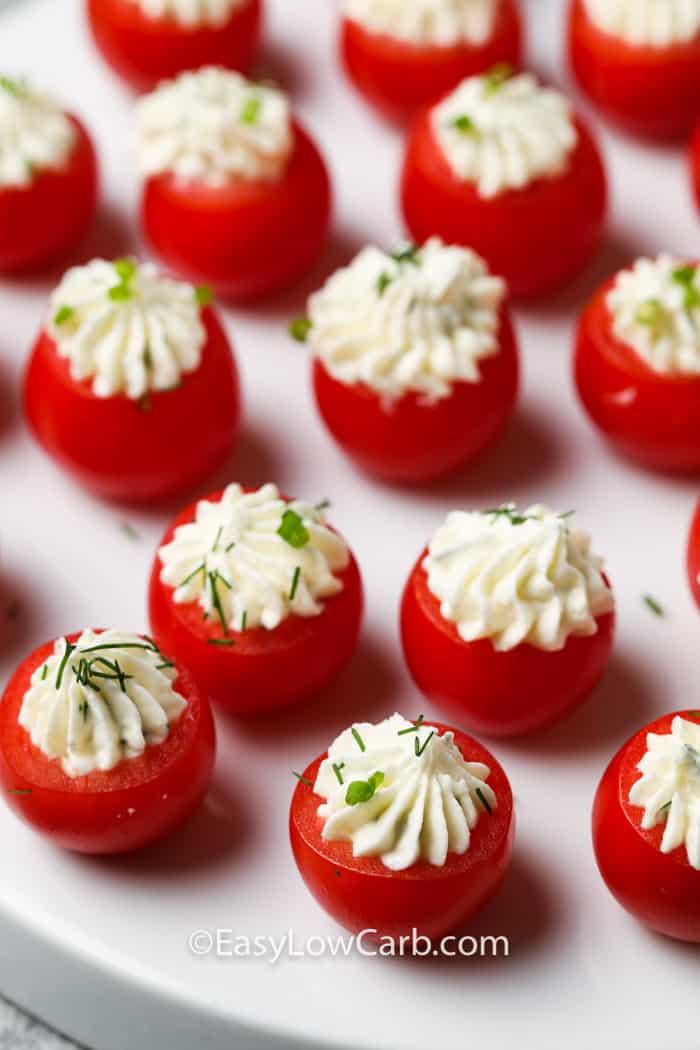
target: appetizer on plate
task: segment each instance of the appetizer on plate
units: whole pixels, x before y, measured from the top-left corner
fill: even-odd
[[[281,90],[248,81],[234,72],[211,67],[165,82],[138,103],[138,162],[144,178],[141,224],[154,250],[171,268],[196,281],[207,281],[219,294],[236,299],[256,297],[286,287],[302,276],[318,257],[329,227],[331,211],[331,186],[326,166],[312,139],[293,118],[288,97]]]
[[[19,271],[40,267],[67,252],[80,241],[94,215],[98,193],[98,172],[96,156],[89,134],[77,118],[61,109],[52,99],[36,91],[22,80],[0,75],[0,271]]]
[[[698,605],[700,606],[700,504],[699,502],[692,524],[688,544],[687,563],[689,580],[692,592]]]
[[[462,925],[496,892],[506,874],[511,856],[516,823],[509,780],[498,762],[482,745],[457,729],[419,719],[412,723],[397,713],[379,724],[359,723],[344,731],[298,778],[290,810],[290,842],[302,879],[322,907],[341,925],[353,932],[372,931],[374,938],[410,936],[414,928],[419,935],[437,939]]]
[[[684,941],[700,943],[700,711],[686,711],[662,716],[643,729],[622,747],[608,767],[597,790],[593,811],[593,843],[600,872],[611,893],[630,914],[659,933]]]
[[[247,73],[253,65],[260,40],[263,10],[262,0],[87,0],[87,16],[94,40],[106,61],[136,90],[148,90],[162,80],[173,77],[184,71],[214,64]]]
[[[610,657],[614,632],[614,599],[599,558],[592,552],[590,536],[572,523],[571,514],[559,514],[539,505],[520,512],[512,503],[481,512],[450,512],[413,569],[404,592],[401,610],[401,631],[405,657],[416,684],[429,699],[474,731],[493,736],[517,736],[554,723],[587,697],[603,675]]]
[[[25,377],[24,400],[26,417],[40,445],[81,483],[102,497],[127,502],[148,502],[184,491],[212,471],[229,453],[239,428],[241,409],[237,369],[226,334],[210,304],[211,291],[161,277],[151,264],[122,259],[112,262],[97,260],[68,271],[51,297],[47,319],[31,354]]]
[[[619,125],[633,133],[656,139],[682,138],[688,134],[700,113],[700,0],[571,0],[569,31],[570,61],[580,85],[595,105]]]
[[[86,630],[43,645],[24,660],[8,684],[0,703],[0,784],[5,802],[30,826],[64,848],[91,854],[112,854],[137,849],[158,840],[182,823],[197,806],[207,791],[214,765],[215,735],[211,712],[188,673],[173,663],[147,637],[113,630],[101,631]]]
[[[700,276],[696,263],[665,255],[652,259],[642,258],[603,285],[588,305],[580,318],[575,350],[575,378],[580,398],[592,420],[615,449],[653,469],[681,472],[700,472]]]
[[[166,532],[152,569],[149,602],[151,629],[158,644],[190,671],[202,694],[231,714],[259,713],[310,698],[335,679],[351,657],[357,645],[363,610],[363,591],[358,567],[345,541],[325,522],[325,507],[283,497],[272,483],[251,491],[234,484],[183,510]]]
[[[531,74],[512,75],[508,67],[497,67],[486,75],[468,78],[436,105],[421,113],[409,138],[402,178],[402,203],[405,220],[414,239],[420,243],[434,234],[447,242],[469,246],[486,259],[492,271],[504,277],[513,296],[527,299],[556,289],[571,280],[589,260],[598,245],[606,218],[607,202],[606,174],[595,140],[561,93],[541,86]]]
[[[501,434],[513,414],[518,390],[518,355],[515,337],[505,302],[505,286],[472,251],[431,239],[422,247],[406,245],[389,254],[375,247],[366,247],[348,267],[337,271],[309,301],[309,317],[293,323],[292,333],[308,341],[314,356],[313,381],[317,405],[327,428],[343,450],[366,472],[393,482],[426,482],[457,470],[475,458]]]
[[[360,92],[374,105],[391,115],[408,115],[418,107],[434,101],[465,78],[485,71],[502,62],[520,66],[523,34],[519,0],[344,0],[341,10],[340,50],[346,71]]]

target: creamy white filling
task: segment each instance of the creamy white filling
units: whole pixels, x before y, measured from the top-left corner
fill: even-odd
[[[484,260],[468,249],[444,246],[439,239],[430,239],[423,248],[405,247],[390,255],[374,247],[365,248],[349,266],[336,272],[309,302],[309,344],[328,372],[345,385],[362,383],[390,400],[413,392],[433,401],[450,395],[455,382],[477,383],[481,380],[480,361],[498,354],[499,312],[505,293],[504,281],[490,275]]]
[[[342,591],[343,584],[335,574],[347,568],[351,557],[346,543],[326,525],[323,509],[301,501],[285,502],[275,485],[268,484],[253,492],[245,492],[240,485],[231,484],[218,501],[199,501],[194,521],[178,527],[171,542],[159,549],[162,582],[174,588],[174,601],[179,605],[198,601],[207,619],[220,625],[224,634],[260,627],[273,630],[290,615],[311,618],[323,613],[323,601]]]
[[[613,596],[602,574],[602,561],[592,552],[590,535],[571,524],[570,516],[559,515],[540,505],[521,512],[511,504],[488,512],[452,512],[434,536],[423,564],[431,593],[439,600],[442,617],[454,624],[465,642],[490,639],[496,651],[508,651],[523,643],[549,652],[562,649],[570,635],[589,636],[598,632],[597,617],[614,610]]]
[[[700,720],[693,722],[678,716],[673,719],[671,732],[666,734],[648,733],[647,738],[647,750],[637,767],[643,775],[632,787],[629,794],[630,804],[645,809],[641,827],[648,830],[665,822],[661,848],[664,854],[685,845],[688,861],[693,868],[700,871]]]
[[[57,640],[51,656],[34,671],[19,714],[19,723],[30,734],[32,742],[48,759],[60,761],[64,772],[71,777],[84,776],[96,770],[109,771],[124,760],[139,757],[147,747],[162,743],[186,706],[186,700],[172,688],[178,672],[152,643],[139,636],[111,630],[99,634],[86,629],[72,646],[64,639]]]
[[[185,72],[175,79],[163,83],[137,103],[137,120],[138,128],[137,157],[140,172],[147,177],[169,171],[184,178],[220,184],[232,178],[275,181],[284,173],[293,149],[294,140],[288,96],[277,89],[248,81],[238,73],[214,67],[209,67],[196,72]]]
[[[700,375],[700,272],[696,266],[667,255],[662,255],[655,259],[638,259],[631,269],[620,272],[605,300],[612,315],[612,330],[617,339],[633,348],[654,371],[663,374]]]
[[[508,77],[506,70],[497,69],[488,74],[467,79],[432,110],[432,125],[437,141],[451,170],[458,179],[475,184],[481,197],[489,199],[509,190],[521,190],[538,179],[558,177],[567,169],[570,157],[577,144],[578,136],[569,102],[563,95],[552,89],[541,87],[531,74]]]
[[[76,130],[66,114],[49,98],[33,90],[22,81],[0,75],[0,187],[11,186],[21,187],[30,185],[38,171],[63,168],[74,146],[76,139]]]
[[[343,11],[346,17],[359,24],[372,33],[386,35],[412,44],[448,46],[463,42],[476,46],[483,45],[491,38],[501,0],[344,0]]]
[[[693,40],[700,32],[700,0],[583,0],[587,15],[598,28],[634,46],[647,46],[663,48]]]
[[[326,841],[351,841],[355,857],[379,857],[388,870],[401,871],[421,860],[442,868],[449,854],[463,855],[469,850],[472,831],[481,819],[488,819],[499,803],[487,780],[491,771],[485,764],[469,761],[460,751],[451,732],[442,733],[425,723],[417,727],[397,713],[379,724],[358,723],[336,738],[319,770],[313,791],[326,800],[317,811],[324,823],[322,835]]]
[[[69,270],[51,296],[47,329],[55,343],[59,355],[68,359],[72,378],[78,381],[91,379],[93,391],[97,397],[106,398],[123,394],[132,399],[139,399],[151,392],[168,390],[178,386],[183,376],[199,368],[206,339],[197,290],[193,286],[161,277],[151,263],[138,264],[128,259],[111,262],[97,260]]]
[[[129,0],[138,5],[146,16],[153,19],[172,17],[183,26],[190,27],[196,27],[204,25],[223,26],[233,13],[247,4],[250,0]]]

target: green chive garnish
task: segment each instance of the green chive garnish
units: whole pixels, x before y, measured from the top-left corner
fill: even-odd
[[[207,644],[215,646],[226,647],[231,647],[235,646],[235,642],[233,639],[225,638],[223,639],[208,639]]]
[[[289,595],[289,599],[292,603],[294,601],[297,591],[299,583],[301,571],[301,567],[297,566],[294,571],[294,573],[291,588]]]
[[[431,740],[435,736],[435,731],[433,730],[421,745],[417,736],[414,740],[414,745],[415,753],[416,757],[421,757],[425,751]]]
[[[417,732],[424,720],[424,715],[420,714],[416,720],[411,726],[399,731],[398,730],[398,735],[404,735],[412,733]]]
[[[364,752],[367,750],[358,730],[354,726],[351,731],[352,735],[356,741],[361,751]]]
[[[311,781],[307,778],[301,774],[293,770],[292,769],[292,774],[303,784],[309,787],[313,786],[312,785]]]
[[[74,315],[75,311],[73,307],[66,305],[62,305],[56,312],[54,316],[54,324],[57,326],[61,326],[71,319]]]
[[[293,510],[288,508],[284,513],[279,527],[277,533],[283,540],[295,549],[301,549],[310,541],[310,534],[305,526],[301,517]]]
[[[475,128],[473,120],[467,115],[460,115],[453,120],[453,125],[456,130],[463,134],[471,133]]]
[[[476,788],[476,793],[484,808],[490,816],[492,814],[492,809],[481,788]]]
[[[306,317],[300,317],[291,321],[289,325],[289,332],[293,339],[301,343],[305,343],[312,328],[312,323],[310,319]]]
[[[379,276],[376,283],[376,287],[379,297],[383,296],[386,290],[392,282],[392,276],[386,272],[382,272]]]
[[[198,305],[203,308],[210,305],[214,300],[214,293],[210,286],[203,284],[195,286],[195,298]]]
[[[660,603],[651,595],[647,594],[643,598],[645,605],[658,617],[664,617],[664,610]]]
[[[240,115],[240,121],[245,124],[254,125],[258,122],[263,103],[259,97],[252,97],[247,100],[242,109]]]
[[[333,763],[332,766],[335,775],[341,787],[344,783],[343,777],[341,771],[345,764],[344,761],[340,763]]]
[[[354,781],[350,783],[346,791],[345,800],[346,804],[352,806],[369,801],[375,795],[376,791],[384,781],[384,773],[381,771],[376,771],[369,777],[367,781]]]

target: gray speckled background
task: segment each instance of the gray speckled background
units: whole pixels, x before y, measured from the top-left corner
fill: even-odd
[[[0,997],[0,1050],[78,1050],[74,1044],[64,1039],[21,1012],[16,1007]]]

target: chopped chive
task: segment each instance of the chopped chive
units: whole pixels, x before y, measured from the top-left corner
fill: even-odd
[[[293,509],[286,509],[283,515],[281,523],[276,533],[287,543],[295,549],[300,549],[306,545],[310,539],[310,534],[305,526],[301,517]]]
[[[658,601],[651,595],[648,594],[643,596],[643,600],[647,607],[658,617],[663,617],[665,613],[664,609]]]
[[[312,785],[311,781],[307,778],[301,774],[293,770],[292,769],[292,774],[303,784],[309,787],[313,786]]]
[[[298,588],[300,577],[301,571],[301,567],[297,566],[294,571],[294,573],[291,588],[289,595],[289,599],[292,603],[294,601]]]
[[[489,508],[483,511],[483,514],[492,518],[492,524],[496,522],[499,518],[507,518],[513,526],[520,526],[530,520],[537,520],[530,516],[520,514],[514,504],[505,504],[499,507]]]
[[[341,787],[344,783],[344,782],[341,770],[345,765],[344,761],[340,763],[333,763],[332,765],[333,771]]]
[[[228,638],[224,638],[222,639],[208,639],[207,644],[216,646],[227,647],[231,647],[235,646],[235,640]]]
[[[132,294],[131,290],[127,284],[123,283],[112,286],[108,291],[108,298],[113,301],[118,302],[128,301],[131,298]]]
[[[467,114],[456,117],[453,121],[453,127],[461,133],[466,134],[475,130],[475,126],[472,119]]]
[[[82,649],[80,650],[81,654],[118,649],[136,649],[154,652],[160,654],[160,651],[154,642],[149,637],[142,643],[131,643],[127,642],[123,643],[117,642],[110,644],[100,644]]]
[[[700,720],[700,711],[694,711],[689,713],[691,717],[697,720]]]
[[[6,76],[0,76],[0,87],[8,93],[14,96],[18,96],[21,94],[22,86],[20,82]]]
[[[123,257],[115,260],[113,264],[115,270],[122,282],[128,282],[135,275],[137,268],[136,263],[131,258]]]
[[[252,97],[247,100],[242,109],[239,118],[242,123],[249,125],[254,125],[258,123],[262,106],[262,100],[258,97]]]
[[[216,535],[212,549],[212,552],[216,552],[223,532],[223,525],[221,525],[218,530]]]
[[[48,664],[44,664],[41,675],[41,680],[44,681],[46,680],[48,673]]]
[[[413,243],[407,243],[398,247],[391,253],[391,257],[399,264],[408,263],[419,267],[421,260],[420,255],[420,247]]]
[[[398,735],[404,735],[412,733],[417,732],[424,720],[424,715],[420,714],[415,722],[411,726],[398,731]]]
[[[307,340],[312,327],[312,323],[310,319],[306,317],[300,317],[291,321],[289,325],[289,332],[292,338],[298,342],[305,343]]]
[[[384,773],[381,771],[376,771],[369,777],[367,781],[354,781],[350,783],[346,791],[345,800],[346,804],[352,806],[369,801],[374,797],[376,790],[380,787],[384,780]]]
[[[171,669],[175,667],[175,665],[173,661],[166,659],[157,665],[156,666],[156,670],[162,670]]]
[[[61,326],[71,319],[74,315],[75,311],[73,307],[66,305],[62,305],[56,312],[54,316],[54,324],[57,326]]]
[[[659,326],[663,319],[665,314],[664,308],[660,301],[655,299],[650,299],[640,305],[636,313],[636,321],[640,324],[651,328],[655,328]]]
[[[217,586],[218,573],[209,572],[208,577],[210,585],[212,601],[215,610],[220,620],[224,636],[228,635],[228,627],[218,591]]]
[[[320,502],[316,504],[314,509],[319,512],[322,512],[330,508],[333,505],[329,499],[325,499]]]
[[[386,272],[382,272],[377,279],[376,286],[377,293],[379,297],[383,296],[386,290],[392,282],[392,278],[390,274]]]
[[[421,745],[418,736],[414,740],[414,745],[415,753],[416,757],[421,757],[425,751],[431,740],[435,736],[435,732],[433,729],[422,745]]]
[[[235,541],[233,541],[227,545],[224,552],[228,553],[236,546]]]
[[[240,631],[243,632],[246,630],[247,624],[247,610],[244,610],[242,615]]]
[[[141,539],[140,533],[127,521],[121,521],[120,526],[123,533],[131,540],[136,541]]]
[[[358,730],[354,726],[351,731],[353,736],[362,752],[366,752],[366,747]]]
[[[485,97],[490,97],[498,91],[506,81],[512,77],[514,71],[512,66],[507,63],[500,63],[493,67],[486,76],[485,80],[484,93]]]
[[[7,794],[20,795],[29,795],[33,793],[33,789],[9,789]]]
[[[186,577],[178,584],[178,589],[186,585],[194,579],[198,575],[203,572],[206,576],[206,564],[207,563],[203,562],[198,566]]]
[[[71,654],[75,649],[75,645],[68,642],[67,638],[64,638],[65,648],[58,668],[55,686],[56,690],[59,690],[61,686],[64,671]]]
[[[209,306],[213,302],[215,297],[212,288],[205,284],[199,284],[194,288],[195,298],[198,305],[203,308]]]
[[[485,809],[489,815],[492,815],[492,809],[481,788],[476,788],[476,793],[482,804]]]

